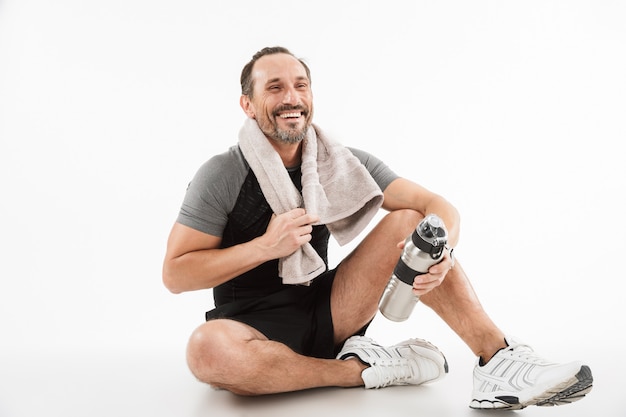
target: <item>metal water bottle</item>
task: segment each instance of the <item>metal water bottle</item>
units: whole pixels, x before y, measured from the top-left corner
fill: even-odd
[[[431,214],[423,219],[412,234],[406,239],[403,251],[380,301],[379,310],[387,319],[397,322],[407,320],[419,298],[412,291],[414,278],[418,275],[427,273],[429,268],[443,259],[445,246],[447,242],[448,236],[444,223],[438,216]]]

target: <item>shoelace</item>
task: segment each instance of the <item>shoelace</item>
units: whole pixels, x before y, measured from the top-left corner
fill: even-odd
[[[513,343],[505,350],[515,355],[524,360],[530,362],[540,365],[546,365],[551,363],[544,358],[536,354],[533,349],[529,345],[521,343]]]
[[[406,383],[415,377],[412,366],[405,360],[401,359],[395,359],[393,360],[382,360],[377,362],[372,368],[381,382],[378,388],[386,387],[394,383]]]

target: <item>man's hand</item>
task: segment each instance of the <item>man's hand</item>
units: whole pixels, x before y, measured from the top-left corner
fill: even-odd
[[[452,260],[448,251],[444,249],[444,257],[440,262],[430,267],[428,273],[416,276],[413,285],[413,293],[418,296],[421,296],[429,292],[440,285],[444,280],[447,274],[453,266]]]
[[[287,256],[293,253],[300,247],[311,240],[312,225],[320,220],[318,217],[311,214],[307,214],[305,210],[300,207],[279,215],[274,215],[271,220],[264,235],[259,238],[259,243],[271,250],[275,258],[279,258]]]
[[[444,280],[447,274],[453,268],[453,261],[447,249],[444,252],[444,256],[442,260],[429,268],[428,273],[419,275],[416,276],[413,283],[413,293],[417,296],[421,296],[429,292],[440,285]],[[398,248],[404,248],[404,240],[398,244]]]

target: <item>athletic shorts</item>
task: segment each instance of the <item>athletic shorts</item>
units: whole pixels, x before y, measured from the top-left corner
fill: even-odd
[[[283,343],[299,354],[312,357],[323,358],[335,358],[338,350],[334,343],[334,333],[330,305],[330,295],[336,270],[330,270],[314,279],[309,286],[297,285],[286,285],[278,292],[258,298],[234,301],[220,306],[206,313],[206,320],[219,319],[229,319],[244,323],[263,333],[268,339]],[[357,334],[364,334],[366,327]]]

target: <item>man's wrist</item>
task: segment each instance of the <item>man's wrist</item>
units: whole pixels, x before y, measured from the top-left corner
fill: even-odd
[[[451,270],[455,265],[456,260],[455,259],[454,248],[450,248],[452,247],[446,245],[445,248],[448,252],[452,263],[450,267]]]

